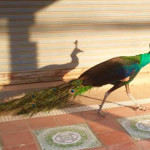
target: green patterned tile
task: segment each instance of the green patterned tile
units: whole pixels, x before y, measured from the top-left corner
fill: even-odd
[[[101,146],[101,144],[86,124],[77,124],[79,125],[74,125],[58,127],[45,129],[39,130],[34,131],[34,135],[35,134],[40,145],[42,150],[74,150],[81,149],[92,148]]]
[[[130,117],[118,119],[118,121],[125,129],[134,139],[138,140],[150,138],[150,115],[144,115],[140,116]]]

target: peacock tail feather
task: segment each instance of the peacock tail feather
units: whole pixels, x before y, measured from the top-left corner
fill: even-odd
[[[18,115],[22,115],[22,114],[31,116],[36,113],[42,111],[49,111],[54,109],[55,108],[61,108],[69,102],[70,100],[78,95],[80,95],[93,87],[89,86],[83,86],[82,84],[82,80],[78,79],[75,80],[71,80],[70,82],[60,85],[56,87],[46,89],[34,92],[29,93],[23,97],[22,98],[13,100],[8,102],[2,103],[0,105],[0,113],[5,112],[13,112],[13,114]]]

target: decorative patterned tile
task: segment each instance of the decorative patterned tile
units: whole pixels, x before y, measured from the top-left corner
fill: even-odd
[[[150,115],[144,115],[140,116],[130,117],[118,119],[118,121],[125,129],[133,138],[137,140],[146,139],[150,138]]]
[[[50,150],[48,149],[57,150],[75,150],[79,149],[92,148],[101,146],[101,144],[86,124],[77,124],[79,125],[74,125],[58,127],[39,130],[34,131],[34,133],[36,136],[40,145],[42,150]]]

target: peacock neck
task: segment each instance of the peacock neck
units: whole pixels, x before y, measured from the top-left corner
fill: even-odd
[[[76,53],[72,53],[71,56],[71,63],[76,63],[78,66],[79,60]]]
[[[144,53],[146,54],[141,54],[141,59],[140,66],[141,68],[145,66],[150,63],[150,53]]]

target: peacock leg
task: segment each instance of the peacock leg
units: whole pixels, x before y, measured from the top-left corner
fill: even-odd
[[[96,112],[99,114],[103,116],[105,116],[105,115],[101,110],[108,96],[114,91],[122,86],[123,85],[119,83],[115,85],[109,90],[105,93],[104,98],[100,106],[99,107],[98,111]]]
[[[131,100],[133,100],[137,107],[137,112],[138,110],[142,110],[145,111],[149,109],[147,108],[142,106],[136,102],[136,100],[131,93],[129,88],[129,84],[126,84],[125,86],[126,88],[126,92],[128,96]]]

